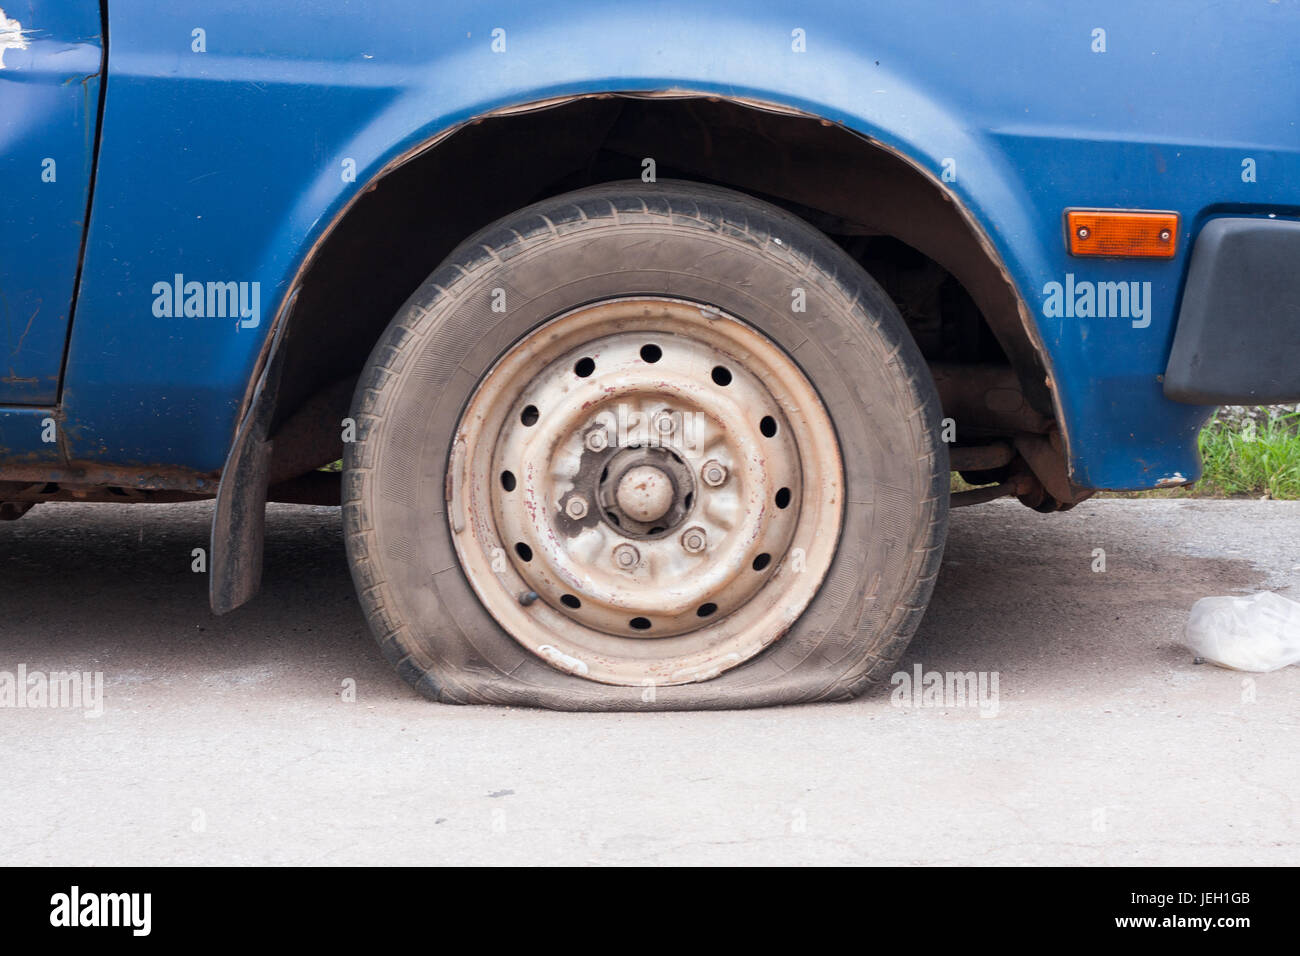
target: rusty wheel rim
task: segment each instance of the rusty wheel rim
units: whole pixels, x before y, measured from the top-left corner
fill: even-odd
[[[486,609],[516,641],[553,667],[594,681],[623,685],[670,685],[708,679],[753,657],[787,631],[816,594],[836,550],[842,514],[842,465],[834,428],[813,386],[787,354],[758,330],[711,307],[669,298],[641,297],[605,301],[575,310],[540,326],[510,348],[480,382],[457,427],[448,485],[448,516],[462,569]]]

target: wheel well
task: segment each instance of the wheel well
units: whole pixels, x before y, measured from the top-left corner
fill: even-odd
[[[833,238],[867,269],[895,300],[928,361],[950,367],[1002,368],[1037,413],[1050,418],[1053,411],[1042,360],[1022,317],[1019,297],[984,238],[936,180],[887,148],[835,124],[809,116],[711,97],[610,95],[604,93],[471,121],[394,168],[370,185],[323,241],[301,278],[300,291],[281,342],[283,364],[270,428],[275,444],[270,476],[272,486],[341,457],[340,421],[345,415],[354,382],[375,342],[406,299],[459,243],[482,227],[531,202],[588,185],[642,176],[644,159],[654,159],[656,178],[694,180],[737,189],[789,209]]]

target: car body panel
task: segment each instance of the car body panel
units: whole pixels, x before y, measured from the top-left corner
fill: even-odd
[[[774,104],[840,123],[896,151],[940,182],[980,226],[1021,295],[1047,353],[1076,484],[1093,488],[1145,488],[1198,474],[1195,436],[1209,409],[1170,402],[1160,391],[1189,253],[1199,225],[1218,213],[1300,215],[1299,65],[1291,50],[1300,22],[1297,2],[1240,4],[1228,14],[1209,0],[1072,4],[913,1],[882,5],[823,0],[792,7],[772,2],[559,2],[530,6],[433,2],[174,3],[158,9],[125,0],[109,0],[108,82],[94,205],[60,408],[67,460],[217,471],[223,464],[276,315],[309,254],[347,205],[386,165],[459,124],[499,109],[556,98],[614,91],[680,91]],[[1072,206],[1176,210],[1184,223],[1175,258],[1165,261],[1079,259],[1066,254],[1061,211]],[[258,284],[258,316],[156,316],[158,292],[179,275],[186,281]],[[1051,283],[1150,282],[1146,315],[1101,318],[1045,314]],[[11,416],[0,415],[0,455],[24,447]]]
[[[3,0],[0,27],[0,404],[48,405],[56,402],[89,196],[99,102],[102,54],[100,6],[95,0]]]

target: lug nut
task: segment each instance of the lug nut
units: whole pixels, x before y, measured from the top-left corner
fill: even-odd
[[[683,549],[689,553],[697,554],[703,552],[707,546],[707,536],[704,528],[693,526],[684,531],[680,540]]]
[[[608,436],[603,425],[594,428],[585,436],[585,444],[588,449],[594,452],[599,452],[608,447]]]
[[[671,434],[675,430],[675,425],[671,411],[665,410],[658,415],[655,421],[655,425],[658,432],[663,435]]]
[[[641,559],[638,550],[633,546],[629,544],[620,544],[614,549],[613,556],[616,566],[624,570],[630,570],[636,567]]]
[[[703,466],[701,472],[701,477],[704,483],[711,487],[717,487],[723,484],[727,478],[727,469],[721,463],[716,460],[709,460]]]
[[[586,516],[588,512],[588,505],[586,499],[580,495],[573,495],[568,500],[565,507],[566,512],[572,519],[580,519]]]

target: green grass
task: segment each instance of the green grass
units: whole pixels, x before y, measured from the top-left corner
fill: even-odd
[[[1246,423],[1226,421],[1216,415],[1201,432],[1199,442],[1205,472],[1194,492],[1198,496],[1220,497],[1263,496],[1278,499],[1300,499],[1300,412],[1291,412],[1283,415],[1269,415]]]

